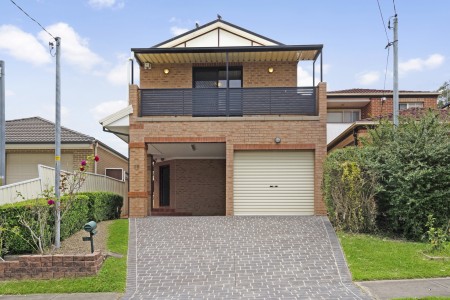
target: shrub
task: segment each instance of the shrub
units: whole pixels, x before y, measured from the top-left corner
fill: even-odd
[[[121,208],[123,204],[123,197],[119,195],[113,193],[107,192],[87,192],[85,193],[79,193],[88,197],[89,197],[90,208],[89,209],[89,219],[98,222],[105,220],[115,219],[120,217],[121,212]]]
[[[3,248],[0,254],[15,254],[32,253],[38,251],[31,241],[32,239],[30,232],[20,222],[20,216],[27,217],[28,223],[32,226],[39,226],[35,211],[36,207],[47,210],[49,214],[48,218],[44,224],[48,238],[45,238],[45,247],[49,247],[54,237],[54,225],[55,223],[54,208],[48,204],[47,199],[40,199],[36,200],[29,200],[0,206],[0,236],[1,240],[0,244]],[[70,202],[70,206],[65,212],[61,225],[61,238],[65,239],[81,229],[86,222],[93,219],[97,221],[112,219],[116,218],[120,216],[120,209],[123,199],[121,196],[111,193],[96,192],[94,193],[81,193],[76,195],[75,200]],[[61,197],[61,206],[67,201],[67,197]],[[94,215],[101,216],[97,220]]]
[[[385,230],[394,232],[410,239],[420,239],[426,231],[426,226],[430,213],[435,219],[434,227],[442,227],[447,224],[450,214],[450,126],[449,119],[443,119],[432,112],[429,112],[419,119],[410,117],[400,118],[399,126],[395,128],[389,121],[381,121],[380,125],[368,131],[368,137],[363,143],[366,148],[372,149],[367,161],[369,168],[377,171],[380,175],[380,182],[382,189],[377,196],[377,203],[380,214],[379,220]]]
[[[365,164],[365,157],[368,155],[366,150],[353,147],[349,147],[331,152],[324,163],[324,179],[323,188],[324,198],[328,211],[331,222],[339,229],[354,232],[371,232],[375,230],[376,207],[374,197],[377,191],[378,187],[375,173],[368,170]]]

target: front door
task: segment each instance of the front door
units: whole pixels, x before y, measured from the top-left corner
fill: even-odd
[[[165,166],[161,166],[160,169],[160,206],[170,206],[170,167],[171,166],[167,165]]]

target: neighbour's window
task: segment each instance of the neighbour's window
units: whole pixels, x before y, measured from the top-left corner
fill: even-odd
[[[356,121],[360,120],[360,110],[334,110],[330,111],[330,109],[327,113],[327,122],[330,123],[352,123]]]
[[[226,67],[213,67],[211,68],[193,68],[193,88],[227,88],[227,82]],[[242,67],[229,67],[228,78],[229,88],[242,88]]]
[[[399,110],[403,110],[411,108],[423,108],[423,102],[413,102],[409,103],[400,103],[399,106]]]
[[[105,175],[122,181],[124,180],[123,177],[123,169],[121,168],[106,168],[105,171]]]

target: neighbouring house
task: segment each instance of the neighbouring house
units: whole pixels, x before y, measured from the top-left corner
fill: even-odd
[[[335,149],[357,144],[359,136],[365,134],[367,126],[371,126],[375,124],[378,117],[392,115],[393,109],[393,90],[357,89],[346,89],[348,90],[330,91],[327,94],[327,144],[328,151]],[[440,94],[439,92],[421,91],[399,91],[399,112],[404,115],[416,109],[437,109],[437,99]]]
[[[39,177],[38,174],[38,164],[54,167],[55,163],[54,149],[55,145],[55,124],[47,120],[40,117],[25,118],[6,121],[6,184],[14,183]],[[99,155],[101,158],[99,162],[92,165],[87,171],[97,174],[106,175],[120,180],[124,180],[128,169],[128,159],[118,152],[93,137],[78,132],[61,126],[61,170],[71,171],[79,168],[81,160],[85,159],[89,155]]]
[[[326,84],[322,81],[316,86],[297,87],[297,68],[300,61],[311,64],[313,71],[316,60],[322,68],[322,45],[286,45],[219,19],[149,48],[132,48],[135,58],[140,68],[140,86],[131,84],[129,88],[130,106],[102,120],[103,129],[114,133],[129,143],[130,168],[129,217],[143,217],[149,215],[320,215],[327,213],[321,196],[322,166],[326,153]]]

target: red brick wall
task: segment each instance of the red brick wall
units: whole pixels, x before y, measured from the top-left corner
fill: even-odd
[[[361,109],[361,117],[362,119],[379,116],[389,114],[393,112],[393,102],[392,98],[387,98],[387,100],[382,103],[381,98],[370,98],[371,102]],[[407,103],[418,102],[423,103],[424,108],[428,108],[437,109],[437,98],[400,98],[399,101],[401,103]]]
[[[81,255],[25,255],[19,256],[19,261],[0,261],[0,280],[25,279],[45,279],[71,277],[80,277],[94,275],[99,271],[104,260],[103,255],[98,251],[91,254]]]
[[[170,165],[170,208],[174,208],[178,212],[187,212],[196,215],[225,215],[225,175],[226,171],[225,166],[225,160],[214,159],[210,160],[204,159],[186,159],[182,160],[175,160],[167,161],[155,164],[154,208],[159,207],[159,183],[160,185],[159,170],[160,166]]]

